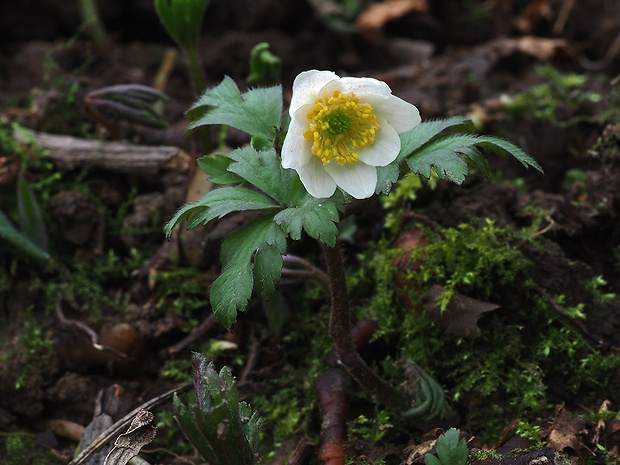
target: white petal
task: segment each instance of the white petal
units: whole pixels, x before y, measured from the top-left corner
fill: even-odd
[[[377,80],[373,78],[361,78],[345,77],[328,83],[320,91],[320,95],[330,94],[335,90],[339,90],[343,93],[354,93],[359,97],[362,102],[370,103],[372,106],[376,102],[387,99],[391,96],[391,90],[385,82]]]
[[[339,76],[330,71],[325,71],[311,70],[300,73],[295,79],[293,85],[293,92],[289,110],[291,117],[302,105],[309,104],[313,104],[315,100],[319,97],[319,92],[324,85],[331,81],[339,79]]]
[[[391,126],[400,134],[416,127],[421,121],[419,110],[413,105],[397,97],[392,95],[388,100],[374,103],[373,108],[377,114],[386,119]]]
[[[306,189],[313,197],[320,198],[329,198],[335,191],[336,187],[336,183],[325,170],[323,164],[318,157],[312,157],[309,163],[297,169],[301,180]]]
[[[292,118],[283,145],[281,153],[283,167],[297,169],[309,162],[313,155],[311,150],[312,142],[307,140],[303,137],[303,132],[307,130],[309,126],[307,118],[305,116],[306,110],[302,107]]]
[[[366,164],[373,166],[384,166],[394,161],[400,152],[401,142],[397,132],[384,118],[378,117],[376,121],[380,124],[380,129],[378,133],[374,144],[365,147],[357,152],[359,156],[359,160]]]
[[[376,168],[365,164],[359,161],[352,164],[341,165],[333,161],[325,165],[325,170],[331,176],[338,186],[355,198],[360,199],[368,198],[374,194],[377,182],[377,175]]]

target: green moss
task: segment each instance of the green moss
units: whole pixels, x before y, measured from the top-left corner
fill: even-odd
[[[4,368],[1,375],[10,382],[16,390],[22,389],[27,383],[33,372],[40,368],[41,359],[52,350],[53,345],[53,341],[45,337],[37,321],[32,315],[32,310],[28,308],[26,317],[23,321],[21,331],[19,337],[13,342],[7,345],[7,351],[0,359]]]
[[[510,97],[506,95],[501,97],[506,107],[505,111],[515,118],[534,118],[547,120],[556,126],[563,127],[575,124],[578,122],[592,120],[593,118],[582,113],[581,105],[588,102],[599,102],[603,99],[600,94],[586,90],[587,76],[574,73],[563,74],[551,65],[547,64],[541,64],[534,67],[543,80],[540,84],[533,86],[526,91]]]
[[[612,378],[620,367],[620,356],[595,351],[568,320],[559,316],[547,300],[533,290],[538,286],[527,273],[532,265],[520,251],[523,242],[535,242],[534,229],[517,230],[498,226],[490,220],[481,220],[451,228],[441,228],[434,232],[427,231],[428,245],[413,252],[412,261],[423,260],[421,268],[409,276],[425,290],[435,283],[444,285],[445,291],[438,301],[445,308],[456,291],[479,300],[501,303],[502,308],[481,317],[478,322],[482,333],[476,338],[458,338],[411,310],[405,310],[395,297],[392,264],[395,254],[386,241],[379,243],[376,250],[366,252],[359,260],[366,265],[351,275],[351,294],[356,304],[355,313],[360,317],[373,317],[379,320],[380,328],[376,335],[390,349],[378,370],[395,385],[402,383],[403,375],[395,362],[405,357],[413,360],[441,383],[451,401],[469,423],[467,429],[479,437],[492,438],[516,417],[531,420],[552,416],[555,402],[583,401],[584,393],[594,406],[611,393]],[[552,296],[562,307],[575,317],[586,316],[589,301],[567,306],[563,296]],[[617,395],[611,402],[620,401]]]
[[[55,457],[53,453],[39,445],[34,435],[25,433],[0,433],[0,450],[4,451],[3,455],[5,465],[58,465],[61,463],[59,459]]]
[[[323,358],[333,349],[333,343],[327,331],[329,315],[325,301],[325,292],[314,283],[308,283],[292,295],[287,295],[292,309],[295,304],[295,311],[292,315],[290,323],[284,328],[280,342],[284,359],[283,364],[273,367],[274,375],[261,388],[260,394],[252,396],[249,400],[251,404],[265,420],[263,427],[262,455],[266,456],[280,445],[285,439],[302,434],[312,436],[316,426],[314,422],[317,407],[315,386],[315,382],[319,375],[328,368]]]

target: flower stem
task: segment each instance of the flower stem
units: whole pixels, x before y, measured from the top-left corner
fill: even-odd
[[[198,55],[198,48],[196,44],[196,48],[184,49],[184,50],[189,67],[194,90],[197,97],[200,97],[205,90],[206,86],[206,81],[204,73],[202,69]],[[212,151],[213,147],[213,143],[211,139],[211,134],[209,128],[203,126],[200,130],[199,134],[201,139],[203,152],[206,154]]]
[[[356,350],[351,333],[351,317],[348,300],[345,275],[341,252],[338,243],[335,247],[323,246],[331,284],[331,311],[329,327],[329,332],[333,339],[338,357],[343,366],[356,381],[376,400],[397,413],[401,413],[410,408],[410,401],[406,395],[386,382],[372,370],[368,366],[359,355]]]

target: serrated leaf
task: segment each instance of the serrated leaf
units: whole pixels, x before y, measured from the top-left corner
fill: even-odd
[[[490,136],[479,136],[467,134],[454,134],[436,137],[417,149],[406,158],[407,162],[413,173],[419,173],[428,178],[433,167],[441,179],[447,178],[456,183],[461,184],[468,172],[466,163],[462,157],[466,157],[476,164],[483,174],[487,175],[490,171],[487,163],[479,149],[498,154],[504,157],[511,155],[527,167],[533,167],[542,172],[541,168],[535,160],[513,144],[502,139]]]
[[[201,126],[213,124],[221,124],[231,126],[247,133],[253,137],[257,135],[274,143],[277,131],[280,126],[282,111],[282,90],[280,86],[253,89],[241,94],[233,80],[227,75],[219,85],[206,91],[190,109],[187,114],[189,118],[200,118],[189,126],[188,131]]]
[[[254,286],[256,291],[261,295],[263,299],[267,299],[275,290],[275,282],[280,280],[283,261],[282,256],[286,251],[286,238],[282,234],[282,238],[275,239],[281,243],[277,244],[275,243],[268,247],[262,247],[257,250],[254,260]]]
[[[393,183],[397,182],[399,177],[399,165],[396,161],[385,166],[377,167],[377,184],[375,193],[380,193],[381,191],[384,195],[388,195],[391,189]]]
[[[475,147],[461,147],[458,151],[471,160],[475,165],[479,169],[483,176],[488,177],[490,176],[490,168],[488,162],[482,153]]]
[[[465,441],[460,439],[460,430],[452,428],[438,438],[437,445],[437,452],[440,460],[443,465],[465,465],[467,461],[467,445]]]
[[[459,154],[448,148],[444,148],[436,150],[422,151],[413,155],[407,159],[407,163],[413,173],[419,173],[429,179],[431,175],[431,170],[434,166],[435,171],[441,180],[445,179],[446,177],[457,184],[462,184],[468,171],[466,162],[459,156]]]
[[[182,207],[163,228],[168,238],[171,234],[174,227],[185,218],[189,218],[187,228],[190,229],[202,223],[206,224],[213,219],[217,218],[221,218],[230,213],[237,211],[264,210],[279,208],[277,204],[263,194],[259,192],[244,188],[238,187],[223,187],[209,192],[196,202],[188,204]]]
[[[302,227],[308,235],[323,242],[331,247],[335,246],[338,233],[337,224],[339,220],[338,207],[330,200],[320,199],[307,195],[301,204],[281,211],[274,216],[274,220],[277,224],[281,225],[283,230],[290,235],[293,240],[298,240],[301,236]]]
[[[278,225],[274,223],[272,215],[265,215],[255,220],[225,239],[222,245],[221,257],[223,265],[223,272],[214,282],[210,291],[210,300],[217,319],[229,329],[235,321],[238,310],[245,310],[255,282],[258,290],[265,294],[273,289],[273,280],[279,278],[281,272],[282,262],[281,256],[286,252],[286,238],[284,232]],[[256,260],[257,255],[259,262],[256,267]]]
[[[174,410],[176,415],[174,417],[187,438],[192,444],[207,463],[216,463],[217,458],[210,444],[202,434],[196,422],[187,406],[182,402],[175,393],[173,400]]]
[[[244,147],[246,148],[234,150],[229,156],[234,162],[229,165],[228,170],[236,174],[275,200],[281,205],[290,205],[290,196],[291,184],[296,174],[294,170],[282,168],[280,159],[274,149],[258,152],[252,147]]]
[[[478,137],[477,145],[488,150],[505,157],[510,154],[527,168],[532,167],[542,173],[543,171],[539,164],[530,156],[526,154],[523,150],[510,142],[500,138],[485,136]]]
[[[199,166],[208,176],[208,180],[216,184],[239,184],[243,182],[242,178],[234,173],[228,171],[228,167],[234,161],[227,156],[219,154],[214,155],[216,156],[207,156],[199,158],[197,162]]]
[[[210,289],[210,302],[217,320],[225,327],[229,330],[235,322],[238,310],[244,311],[251,296],[253,285],[253,279],[251,267],[247,263],[224,270],[213,283]]]
[[[442,465],[438,458],[433,455],[429,453],[425,457],[425,465]]]
[[[440,120],[425,121],[409,131],[399,134],[401,141],[401,148],[396,161],[400,162],[415,151],[434,138],[446,129],[456,129],[461,128],[469,130],[473,129],[473,123],[468,119],[462,116],[455,116],[446,119]]]

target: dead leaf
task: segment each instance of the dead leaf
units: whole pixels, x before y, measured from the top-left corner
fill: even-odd
[[[441,308],[436,302],[437,298],[440,296],[444,289],[442,285],[434,284],[425,294],[421,296],[420,301],[425,311],[426,318],[444,327],[448,333],[454,334],[458,337],[475,337],[479,335],[480,329],[477,324],[478,317],[482,314],[501,308],[497,304],[480,301],[466,296],[459,293],[455,293],[445,311],[441,313]]]
[[[570,44],[566,40],[560,39],[550,39],[531,36],[527,36],[514,39],[506,39],[513,44],[518,51],[534,57],[544,62],[548,61],[561,51],[570,55],[572,52]]]
[[[570,416],[566,410],[563,404],[556,408],[556,416],[547,434],[547,440],[548,446],[557,451],[561,451],[566,453],[571,457],[576,453],[579,457],[585,446],[580,436],[587,433],[586,427],[587,421],[583,418],[574,418]]]
[[[133,419],[127,432],[119,436],[115,442],[115,446],[107,456],[104,465],[125,465],[140,452],[141,448],[153,441],[157,432],[157,428],[151,424],[154,418],[152,413],[146,410],[140,410]]]
[[[359,15],[356,21],[356,25],[366,34],[371,36],[377,34],[382,28],[388,22],[401,17],[413,11],[421,12],[425,12],[429,9],[426,0],[386,0],[381,3],[372,3],[363,13]]]

